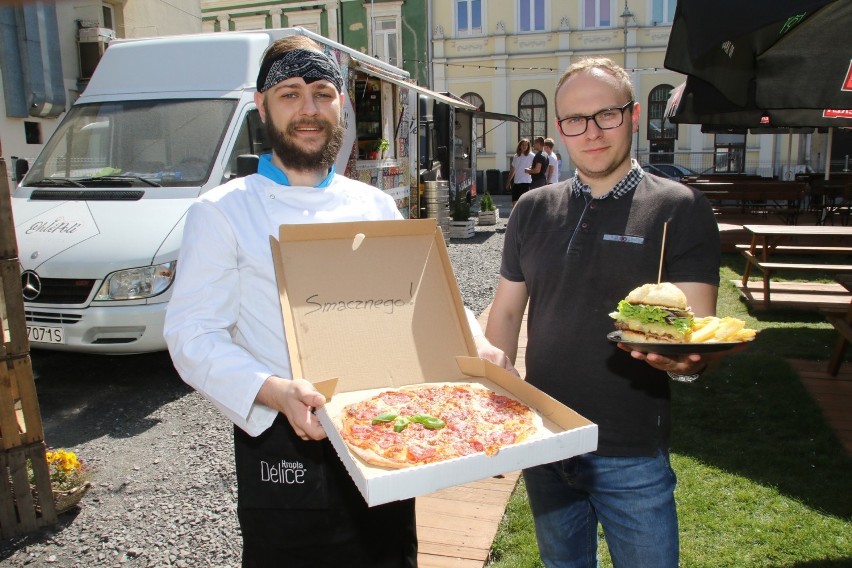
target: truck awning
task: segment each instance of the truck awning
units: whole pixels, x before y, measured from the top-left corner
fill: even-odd
[[[480,118],[503,121],[516,122],[522,122],[520,118],[514,115],[485,111],[478,111],[478,110],[471,113],[474,118]]]
[[[477,110],[475,107],[471,110],[464,108],[459,109],[471,113],[474,118],[479,118],[503,121],[517,122],[520,123],[521,119],[515,115]],[[459,102],[466,103],[467,102],[453,94],[448,92],[443,92],[439,94],[452,99],[458,103]]]
[[[420,94],[450,105],[460,110],[475,111],[476,107],[461,99],[432,91],[426,88],[407,81],[404,77],[393,74],[383,69],[360,60],[356,60],[358,67],[366,73],[402,87],[410,89]]]

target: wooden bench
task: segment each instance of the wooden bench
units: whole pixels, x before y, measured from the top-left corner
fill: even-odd
[[[738,183],[742,181],[763,181],[769,179],[756,174],[700,174],[696,175],[682,177],[680,181],[685,184],[715,182],[734,183]],[[801,180],[806,182],[809,180]]]
[[[796,254],[852,254],[852,247],[840,246],[817,246],[795,245],[781,245],[770,247],[770,250],[781,253]],[[734,245],[738,251],[749,251],[752,245],[739,243]],[[755,252],[762,252],[762,245],[755,245]]]
[[[777,270],[790,270],[811,271],[833,273],[839,273],[852,272],[852,265],[848,264],[801,263],[787,263],[763,261],[753,255],[750,250],[741,250],[743,255],[751,265],[761,270],[765,275]]]
[[[825,314],[826,319],[835,329],[838,332],[839,336],[828,364],[827,372],[832,376],[836,376],[845,357],[846,350],[852,340],[852,303],[850,303],[845,315]],[[852,280],[849,276],[843,275],[837,277],[838,283],[848,290],[852,292]]]
[[[845,315],[826,315],[826,320],[837,330],[839,337],[829,361],[827,372],[832,376],[836,376],[845,357],[845,353],[848,346],[852,339],[852,314],[848,313]]]
[[[809,198],[808,208],[818,214],[817,224],[822,225],[829,223],[834,224],[834,215],[838,216],[842,225],[848,225],[852,206],[852,181],[830,180],[813,180],[809,186]]]
[[[778,214],[784,219],[785,224],[792,225],[797,224],[799,215],[802,209],[807,192],[807,184],[799,182],[779,182],[771,180],[740,180],[732,182],[695,182],[688,184],[693,188],[704,191],[714,207],[714,211],[721,213],[728,212],[759,215]]]

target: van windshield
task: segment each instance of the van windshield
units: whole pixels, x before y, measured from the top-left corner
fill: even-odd
[[[197,100],[114,101],[73,106],[33,165],[23,182],[24,186],[56,187],[199,186],[204,184],[210,175],[214,161],[238,101],[229,99]]]

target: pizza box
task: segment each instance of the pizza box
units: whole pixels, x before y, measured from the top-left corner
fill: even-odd
[[[338,454],[369,506],[430,493],[445,488],[596,450],[598,426],[531,385],[490,362],[479,359],[441,231],[433,219],[417,220],[281,225],[278,239],[270,238],[293,376],[311,380],[329,401],[316,412]],[[541,416],[544,427],[539,434],[519,444],[503,447],[494,457],[478,454],[402,469],[387,469],[368,465],[349,451],[333,422],[344,405],[382,390],[432,382],[478,383],[526,403]]]

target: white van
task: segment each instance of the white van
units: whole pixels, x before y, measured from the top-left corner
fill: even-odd
[[[417,95],[424,94],[463,109],[474,107],[411,84],[404,71],[299,28],[245,32],[225,32],[111,42],[82,96],[75,102],[12,196],[29,339],[32,347],[95,353],[123,354],[165,350],[161,329],[177,262],[185,213],[192,202],[202,193],[238,175],[239,164],[252,162],[239,157],[257,155],[268,148],[253,99],[255,81],[263,52],[272,41],[285,35],[302,34],[317,40],[339,63],[349,91],[344,117],[348,131],[337,164],[337,171],[379,187],[394,197],[404,216],[416,217],[419,211],[417,169]]]

